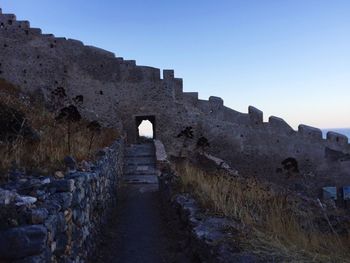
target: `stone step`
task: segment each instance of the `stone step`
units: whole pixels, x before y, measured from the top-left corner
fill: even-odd
[[[155,161],[155,152],[153,144],[136,144],[132,145],[126,149],[125,154],[124,175],[121,180],[129,184],[158,184],[158,178],[156,174]]]
[[[143,170],[139,168],[136,167],[141,167],[145,166],[153,168],[155,167],[155,164],[153,163],[147,163],[142,162],[138,163],[127,163],[124,165],[124,169],[128,169]]]
[[[153,158],[155,157],[154,154],[150,155],[151,154],[140,154],[138,155],[124,155],[125,158],[131,158],[129,159],[140,158]]]
[[[128,165],[150,165],[154,166],[155,164],[155,159],[153,158],[145,158],[141,157],[143,158],[128,158],[125,160],[125,164]]]
[[[155,175],[129,175],[122,177],[122,179],[125,183],[132,184],[158,184],[158,177]]]
[[[142,164],[143,165],[137,164],[130,165],[132,164],[125,166],[124,169],[125,167],[125,172],[127,172],[131,170],[136,171],[153,171],[155,170],[155,166],[154,165]]]
[[[152,172],[154,173],[150,172],[151,173],[143,172],[132,172],[128,173],[124,173],[125,176],[156,176],[156,173]]]
[[[147,146],[149,147],[128,147],[125,151],[125,156],[127,157],[144,156],[154,156],[155,154],[155,152],[153,146],[151,147]]]

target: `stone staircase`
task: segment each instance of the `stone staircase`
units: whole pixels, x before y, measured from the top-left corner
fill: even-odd
[[[133,144],[126,148],[125,157],[125,163],[123,181],[129,184],[158,184],[158,180],[157,175],[155,163],[155,151],[153,142],[151,143],[137,144]]]

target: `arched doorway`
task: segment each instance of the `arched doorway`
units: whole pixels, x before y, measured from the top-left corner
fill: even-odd
[[[145,116],[136,116],[135,119],[136,128],[137,140],[138,140],[141,138],[155,139],[156,137],[155,120],[155,116],[153,115],[149,115]]]

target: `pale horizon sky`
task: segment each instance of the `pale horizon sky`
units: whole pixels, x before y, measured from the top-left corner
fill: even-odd
[[[176,77],[184,78],[184,91],[198,91],[201,99],[208,99],[210,95],[222,97],[226,106],[242,112],[247,112],[248,106],[252,105],[263,111],[265,121],[271,115],[284,118],[295,130],[300,123],[322,128],[350,128],[350,1],[344,0],[242,0],[202,1],[186,0],[170,1],[152,0],[106,1],[88,0],[62,1],[28,0],[0,0],[0,6],[4,13],[15,13],[18,20],[29,20],[32,27],[41,27],[43,32],[80,40],[87,44],[103,48],[127,59],[135,59],[139,65],[145,65],[165,69],[174,69]]]

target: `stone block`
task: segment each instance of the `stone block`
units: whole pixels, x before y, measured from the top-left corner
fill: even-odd
[[[0,205],[8,205],[15,200],[18,195],[17,194],[15,191],[3,190],[5,189],[0,188]]]
[[[66,234],[62,233],[56,236],[56,247],[54,253],[55,254],[63,254],[65,250],[67,245],[68,245],[68,238]]]
[[[45,208],[38,208],[36,209],[32,209],[30,215],[32,225],[33,224],[40,224],[44,223],[45,220],[48,216],[48,210]]]
[[[46,219],[44,224],[47,229],[50,233],[50,236],[53,241],[55,237],[57,232],[57,227],[58,221],[56,215],[51,215]]]
[[[65,210],[70,207],[72,203],[73,195],[71,192],[63,192],[59,193],[56,193],[50,196],[52,197],[49,197],[53,200],[56,200],[61,207],[61,209]]]
[[[249,106],[248,109],[249,116],[252,122],[254,122],[256,124],[262,124],[263,122],[263,112],[260,110],[252,106]]]
[[[32,225],[14,228],[13,228],[0,233],[0,259],[12,260],[17,259],[23,258],[29,256],[40,254],[44,249],[46,245],[47,233],[47,229],[42,225]]]
[[[223,106],[223,102],[224,103],[222,98],[213,96],[210,96],[209,98],[209,102],[212,104],[219,106]]]
[[[74,184],[74,180],[73,179],[69,179],[67,180],[56,180],[50,183],[50,188],[55,190],[57,192],[72,192],[75,188]]]
[[[322,196],[323,200],[327,200],[331,199],[333,200],[337,200],[337,188],[335,187],[323,187],[322,190]]]
[[[327,135],[327,141],[328,141],[335,144],[343,145],[347,145],[349,141],[348,142],[348,137],[342,134],[341,134],[334,132],[328,132]]]
[[[300,135],[314,139],[322,140],[322,131],[320,129],[302,124],[298,126],[298,132]]]
[[[271,126],[272,127],[276,129],[283,130],[289,132],[290,132],[294,131],[290,125],[281,118],[273,116],[270,116],[269,119],[269,123]]]
[[[169,80],[174,79],[174,70],[165,70],[167,69],[163,70],[163,79],[165,80]]]
[[[16,206],[29,206],[37,202],[37,198],[36,197],[26,196],[17,196],[16,201]]]

